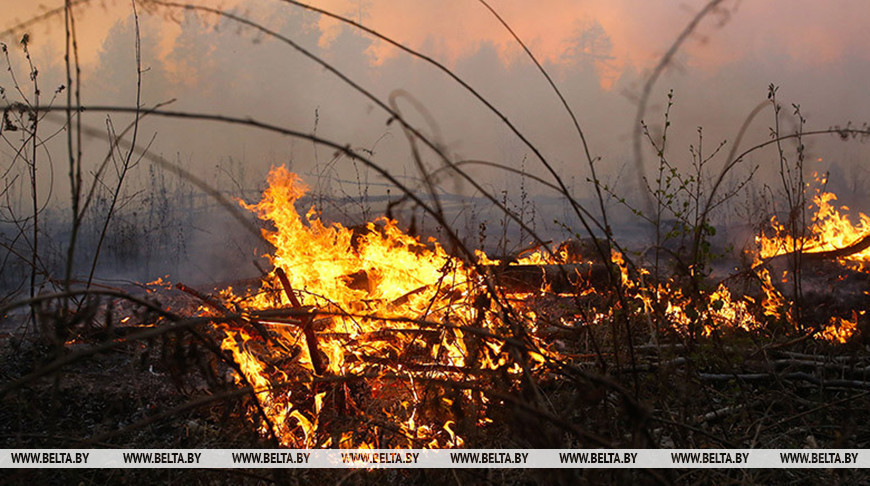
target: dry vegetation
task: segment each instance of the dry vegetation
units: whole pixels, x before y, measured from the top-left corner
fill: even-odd
[[[700,19],[720,6],[713,0],[686,29],[650,79],[638,109],[638,136],[657,160],[653,174],[642,180],[646,199],[630,200],[597,179],[598,161],[589,154],[579,122],[570,114],[582,141],[597,208],[586,207],[570,195],[562,177],[520,130],[501,117],[551,178],[515,175],[558,192],[577,220],[573,240],[555,246],[535,233],[526,205],[487,191],[464,170],[476,162],[452,160],[399,112],[314,55],[309,56],[385,112],[411,141],[420,186],[406,185],[365,153],[298,129],[225,116],[172,111],[160,107],[87,107],[91,110],[136,115],[128,127],[111,127],[108,155],[89,166],[80,139],[98,133],[80,120],[73,4],[59,10],[70,39],[66,85],[47,100],[24,38],[20,45],[4,47],[4,55],[24,55],[31,71],[3,90],[3,139],[16,151],[2,192],[25,194],[28,205],[4,203],[0,354],[0,434],[4,448],[104,447],[139,448],[404,447],[527,448],[868,448],[870,430],[860,412],[870,407],[870,355],[867,351],[869,241],[867,220],[853,225],[808,186],[803,139],[831,135],[861,143],[870,133],[866,126],[808,130],[798,105],[786,112],[772,85],[765,105],[748,117],[770,116],[771,140],[754,147],[726,146],[706,148],[701,130],[687,171],[671,160],[666,140],[673,94],[669,93],[662,134],[654,135],[642,121],[655,79]],[[143,116],[240,124],[316,142],[378,173],[401,194],[388,206],[391,213],[411,206],[441,226],[441,244],[406,235],[390,219],[351,229],[320,222],[317,216],[300,217],[319,196],[304,198],[298,181],[286,171],[274,170],[268,193],[246,210],[178,164],[151,153],[137,130]],[[207,194],[270,250],[270,265],[258,279],[199,290],[163,282],[98,285],[93,278],[107,259],[133,265],[163,255],[184,258],[182,231],[195,194]],[[596,483],[604,482],[677,483],[864,482],[864,473],[850,470],[565,471],[456,470],[446,478],[459,484]],[[191,483],[444,483],[444,471],[69,471],[19,471],[3,478],[4,482],[99,483],[155,480]],[[447,171],[478,190],[531,244],[531,251],[490,259],[474,249],[475,234],[459,234],[435,191],[443,174],[428,172],[419,152],[440,157]],[[779,205],[759,207],[760,249],[735,257],[716,235],[718,213],[756,188],[751,168],[740,181],[730,176],[750,155],[770,149],[780,168],[779,186],[763,188]],[[35,168],[50,162],[69,175],[71,193],[67,216],[52,216],[44,206]],[[624,247],[608,221],[608,203],[627,206],[654,238],[646,251]],[[292,7],[318,11],[394,45],[442,71],[499,116],[499,110],[445,66],[351,20],[288,0]],[[135,221],[124,204],[126,180],[140,164],[151,164],[148,203]],[[153,0],[136,4],[160,11],[186,8],[222,16],[302,51],[293,41],[232,13]],[[40,148],[49,117],[62,117],[67,153],[46,162]],[[562,102],[557,86],[526,49]],[[787,132],[779,124],[789,116],[795,128]]]

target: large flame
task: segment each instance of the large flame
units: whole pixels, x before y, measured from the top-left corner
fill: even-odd
[[[838,250],[849,247],[870,235],[870,217],[862,213],[858,214],[858,223],[854,225],[846,213],[850,210],[847,206],[836,207],[834,203],[837,199],[836,195],[829,192],[817,191],[813,198],[811,208],[815,208],[811,224],[804,236],[795,238],[775,216],[771,220],[771,226],[776,234],[772,237],[758,236],[760,259],[767,259],[797,250],[807,253],[815,253]],[[860,269],[870,268],[870,246],[861,250],[839,258],[841,262],[853,268]]]
[[[510,375],[520,373],[518,365],[509,363],[501,339],[481,339],[473,351],[467,348],[466,332],[488,333],[502,324],[498,304],[484,296],[482,273],[450,255],[433,239],[424,244],[399,230],[395,222],[382,218],[359,229],[324,224],[312,209],[303,218],[294,206],[307,189],[297,176],[280,167],[270,173],[269,186],[258,205],[245,205],[274,227],[263,234],[276,249],[270,258],[275,270],[265,281],[262,291],[244,298],[225,291],[223,298],[247,310],[296,309],[296,319],[258,319],[278,341],[283,354],[297,354],[290,363],[270,367],[264,357],[275,353],[276,345],[257,345],[263,339],[242,326],[223,325],[226,335],[222,347],[232,352],[244,376],[238,378],[258,390],[259,412],[265,416],[263,433],[273,433],[283,445],[295,447],[448,447],[462,445],[463,439],[454,431],[455,423],[431,412],[433,398],[425,396],[424,384],[461,375],[465,379],[476,370],[502,370]],[[388,417],[403,441],[380,442],[377,424],[343,431],[340,436],[325,432],[320,425],[328,401],[332,422],[350,422],[355,412],[364,407]],[[338,385],[301,385],[293,379],[303,377],[308,384],[316,373],[323,382],[332,377]],[[526,329],[534,330],[534,313],[517,314]],[[359,376],[375,377],[366,386],[357,386],[344,378]],[[434,397],[441,409],[450,409],[457,397]],[[548,352],[542,345],[539,352],[528,353],[530,361],[541,361]],[[476,419],[481,424],[488,420],[482,412]],[[471,398],[472,391],[464,390],[460,397]],[[286,272],[286,287],[281,280],[280,271]],[[477,396],[478,405],[485,406],[485,398]],[[309,317],[297,314],[310,309]],[[310,353],[322,353],[318,360]]]
[[[478,391],[488,383],[479,377],[486,375],[513,379],[548,362],[565,359],[538,337],[536,313],[524,305],[524,295],[507,295],[496,289],[485,268],[500,264],[478,251],[474,265],[451,256],[434,240],[423,242],[402,232],[393,221],[383,218],[356,228],[324,224],[312,208],[302,217],[295,206],[307,189],[297,176],[282,167],[271,170],[268,187],[259,203],[245,206],[270,225],[263,235],[275,248],[269,258],[274,268],[257,293],[238,296],[231,288],[222,292],[222,300],[248,317],[218,325],[224,333],[222,349],[231,352],[239,370],[237,381],[255,390],[257,399],[251,412],[263,432],[289,447],[456,447],[465,444],[462,430],[488,424],[486,394]],[[703,338],[722,331],[759,332],[771,322],[786,322],[796,329],[787,300],[777,290],[767,269],[756,268],[762,291],[760,303],[748,296],[735,297],[725,285],[688,292],[675,281],[647,282],[650,273],[640,268],[631,273],[621,253],[613,250],[612,259],[629,302],[638,303],[627,310],[633,318],[645,318],[653,330],[668,330],[684,337]],[[775,237],[760,237],[759,262],[801,246],[808,252],[841,249],[870,231],[870,218],[862,214],[860,225],[854,226],[832,206],[833,195],[821,194],[814,200],[818,209],[811,232],[801,241],[788,240],[781,225]],[[817,337],[834,342],[847,342],[857,327],[858,313],[847,319],[833,318]],[[544,265],[568,261],[556,248],[552,253],[538,251],[516,262],[527,265]],[[626,315],[617,305],[591,309],[591,325]],[[844,263],[868,265],[869,250],[845,257]],[[577,288],[576,298],[593,297],[599,289]],[[524,342],[521,353],[507,342]]]
[[[814,210],[810,225],[802,235],[794,236],[788,230],[775,216],[771,218],[770,225],[774,233],[772,236],[760,235],[755,238],[759,248],[756,264],[783,255],[798,251],[806,255],[825,254],[847,268],[860,271],[867,271],[870,267],[870,245],[863,248],[853,246],[867,241],[870,236],[870,217],[862,213],[858,213],[857,224],[853,224],[848,214],[849,208],[844,205],[838,207],[834,204],[837,199],[836,195],[827,191],[816,190],[809,208]],[[853,313],[851,318],[832,317],[827,325],[817,336],[822,339],[834,342],[847,342],[857,329],[857,314]],[[773,287],[768,271],[764,269],[759,275],[764,283],[765,298],[763,302],[767,314],[779,317],[786,307],[785,300]],[[814,174],[814,178],[820,185],[826,183],[824,178]],[[846,252],[842,251],[849,248],[855,249]]]

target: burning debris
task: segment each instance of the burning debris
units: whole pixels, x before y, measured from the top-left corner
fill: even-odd
[[[825,259],[836,260],[844,265],[857,270],[867,270],[870,266],[870,217],[862,213],[858,215],[859,222],[856,227],[844,213],[850,210],[845,206],[838,208],[833,204],[837,199],[835,194],[817,190],[811,206],[815,208],[807,235],[802,238],[795,238],[790,235],[783,224],[774,216],[770,223],[776,236],[769,238],[760,235],[757,239],[760,249],[758,257],[762,260],[767,260],[792,253],[799,250],[803,253],[802,258],[806,260],[820,260]]]
[[[365,128],[382,132],[368,144],[341,130],[318,130],[321,111],[313,97],[314,129],[241,115],[215,105],[200,113],[141,96],[151,55],[142,56],[138,8],[112,39],[135,26],[136,105],[82,104],[73,1],[34,20],[64,17],[66,75],[52,96],[46,87],[55,69],[37,71],[29,33],[22,38],[23,59],[4,57],[14,90],[1,87],[8,164],[4,174],[4,262],[0,280],[9,293],[0,297],[0,431],[7,448],[344,448],[439,448],[637,449],[870,448],[870,429],[855,410],[870,408],[870,218],[837,206],[835,195],[821,191],[806,205],[811,190],[804,177],[810,151],[803,138],[827,134],[865,142],[870,133],[867,123],[811,131],[794,103],[794,130],[786,134],[777,85],[769,84],[768,102],[750,112],[735,139],[709,147],[699,126],[687,160],[671,157],[685,136],[669,131],[674,95],[669,91],[663,124],[647,124],[648,102],[662,71],[708,13],[731,15],[713,0],[694,17],[643,84],[632,126],[637,194],[602,184],[618,174],[605,150],[598,157],[557,84],[500,14],[483,3],[537,66],[572,120],[588,166],[589,184],[576,190],[576,172],[544,154],[577,153],[562,130],[521,130],[476,81],[474,87],[442,62],[389,37],[357,21],[293,1],[288,3],[363,32],[343,31],[338,50],[387,43],[449,77],[496,120],[478,140],[497,149],[499,163],[454,157],[455,134],[443,137],[424,100],[398,90],[383,100],[327,46],[305,47],[318,30],[303,28],[304,39],[280,34],[246,16],[211,7],[147,1],[142,9],[184,12],[185,30],[198,11],[234,26],[296,50],[287,67],[307,78],[296,62],[306,59],[368,101],[354,108],[343,95],[334,108],[365,117]],[[330,184],[342,187],[339,164],[353,160],[361,212],[368,213],[370,175],[375,174],[434,216],[452,241],[421,240],[387,217],[355,228],[324,222],[317,209],[300,207],[306,185],[283,167],[272,170],[263,199],[240,210],[229,194],[248,199],[247,161],[219,163],[213,184],[195,174],[196,162],[163,159],[164,140],[144,135],[156,118],[213,123],[303,140],[324,186],[319,196],[339,208],[351,198],[330,197]],[[782,188],[769,190],[772,205],[783,197],[788,208],[767,220],[746,256],[712,249],[719,217],[753,180],[750,156],[762,161],[764,148],[776,149]],[[269,242],[269,268],[254,279],[220,284],[212,291],[162,279],[139,284],[184,262],[187,269],[218,260],[212,239],[198,246],[187,232],[206,219],[209,232],[221,227],[222,219],[251,231],[226,233],[242,249]],[[201,470],[160,479],[187,482],[444,482],[424,469],[363,472],[355,477],[295,466],[271,471]],[[532,469],[488,472],[456,482],[567,483],[722,482],[718,472],[624,470],[607,477],[597,470],[564,468],[545,472]],[[502,219],[501,257],[468,251],[445,218],[454,208],[430,203],[451,178],[457,190],[472,186],[479,201],[493,204],[466,220],[465,238],[479,228],[482,247],[491,218]],[[615,237],[608,204],[616,201],[656,229],[653,247],[637,253]],[[534,231],[542,216],[525,183],[552,193],[545,208],[565,207],[564,230],[587,232],[561,243],[543,242]],[[14,471],[8,482],[100,482],[103,471],[73,470],[41,480]],[[396,173],[393,135],[402,131],[419,172],[404,179]],[[498,193],[472,176],[485,173],[519,178],[519,194]],[[768,104],[775,113],[769,136],[743,136]],[[793,472],[739,471],[738,481],[765,483]],[[200,273],[211,282],[226,282],[237,269],[229,262]],[[56,191],[57,160],[69,159],[69,191]],[[526,250],[509,255],[509,234],[518,226],[519,240],[535,237]],[[644,136],[650,142],[659,170],[646,175]],[[848,481],[848,471],[820,471],[816,482]],[[297,95],[280,91],[258,97],[301,106]],[[419,177],[432,199],[416,197],[404,182]],[[244,83],[218,84],[215,93],[244,95]],[[136,184],[133,168],[147,160],[150,183]],[[85,137],[110,142],[102,163]],[[585,189],[598,201],[594,208],[573,197]],[[315,17],[286,18],[295,26],[316,26]],[[98,112],[107,115],[105,129],[88,126]],[[273,70],[276,43],[262,51]],[[651,205],[642,211],[631,201],[641,194]],[[462,104],[463,124],[479,117]],[[317,154],[328,148],[335,156],[324,165]],[[133,482],[107,469],[108,481]],[[62,144],[65,132],[66,157],[51,154]],[[257,89],[263,88],[256,76],[242,76]],[[114,96],[125,89],[110,75]],[[549,148],[531,142],[559,140]]]
[[[263,220],[263,236],[272,246],[269,273],[210,294],[163,278],[143,285],[145,296],[109,289],[85,290],[80,313],[63,312],[61,297],[40,297],[34,305],[46,336],[60,328],[42,360],[50,365],[32,367],[34,351],[9,340],[1,350],[10,379],[0,386],[5,433],[19,444],[42,444],[41,438],[23,439],[17,424],[49,423],[57,415],[64,431],[82,444],[127,444],[144,436],[149,447],[216,446],[311,448],[390,448],[617,447],[794,447],[809,436],[816,442],[832,427],[845,434],[865,426],[849,422],[854,401],[870,401],[870,359],[861,347],[866,341],[869,275],[858,257],[867,224],[849,229],[843,208],[818,214],[801,241],[794,243],[784,230],[761,235],[752,263],[723,279],[690,280],[684,273],[657,278],[630,249],[612,247],[609,262],[602,261],[598,240],[579,240],[536,249],[496,261],[477,251],[474,262],[450,254],[436,240],[421,241],[402,232],[394,221],[381,218],[360,229],[324,223],[313,209],[300,210],[305,184],[284,168],[273,169],[261,201],[244,206]],[[795,245],[804,245],[804,294],[799,302],[790,291],[789,257]],[[28,405],[51,393],[90,402],[65,414]],[[820,230],[852,233],[841,246],[825,247]],[[107,419],[100,401],[107,394],[129,404]],[[62,386],[41,378],[63,371]],[[831,418],[811,415],[829,409]],[[145,389],[154,403],[136,394]],[[116,369],[130,370],[119,379]]]
[[[550,255],[541,250],[505,265],[478,252],[479,262],[467,262],[447,254],[435,240],[424,243],[402,232],[393,220],[380,219],[361,230],[323,223],[312,208],[303,217],[294,205],[307,189],[296,175],[278,167],[270,173],[269,186],[259,203],[245,206],[271,225],[263,234],[275,249],[269,258],[273,268],[258,290],[245,292],[227,288],[215,299],[181,288],[202,301],[202,316],[239,316],[217,322],[222,349],[233,355],[238,385],[254,388],[257,402],[250,412],[261,432],[287,447],[428,448],[460,447],[473,432],[492,423],[490,389],[523,389],[523,382],[545,380],[578,356],[567,353],[559,332],[620,320],[649,323],[654,336],[696,340],[733,333],[756,335],[784,333],[843,343],[852,339],[864,308],[844,318],[835,316],[815,330],[798,324],[788,300],[777,288],[763,262],[794,244],[781,236],[759,239],[761,250],[752,274],[760,295],[736,297],[724,282],[710,290],[690,289],[673,280],[652,283],[643,267],[630,270],[621,253],[614,250],[611,264],[620,277],[624,301],[615,300],[607,266],[569,250],[580,245],[563,244]],[[821,229],[834,233],[864,234],[866,223],[856,229],[828,205],[831,195],[815,199],[821,210],[804,247],[826,249]],[[576,309],[573,314],[541,312],[543,299]],[[845,255],[846,263],[865,260],[857,253]]]
[[[834,203],[837,198],[834,194],[816,189],[810,208],[813,212],[808,228],[796,237],[790,234],[785,225],[774,216],[769,223],[773,236],[759,235],[756,239],[759,250],[755,259],[755,267],[760,268],[776,260],[792,259],[792,266],[799,268],[806,266],[820,274],[827,274],[828,284],[816,293],[836,295],[844,301],[855,299],[854,295],[859,295],[857,306],[847,306],[845,315],[829,315],[816,337],[830,341],[844,343],[848,341],[858,329],[858,321],[866,315],[868,294],[866,277],[870,264],[870,217],[862,213],[857,216],[859,223],[855,226],[847,215],[849,208],[845,206],[836,207]],[[764,282],[765,296],[764,303],[768,316],[785,317],[795,325],[799,326],[784,297],[778,294],[765,267],[758,273]],[[782,283],[794,279],[787,269],[782,271]],[[815,174],[814,178],[820,186],[827,181]],[[832,313],[833,309],[825,309]]]
[[[534,313],[506,300],[517,296],[487,294],[484,275],[469,264],[448,255],[436,241],[425,244],[399,231],[395,222],[383,219],[369,225],[365,232],[321,222],[312,210],[302,217],[293,205],[306,189],[297,176],[279,167],[270,174],[270,186],[259,203],[248,207],[275,228],[263,232],[276,251],[269,257],[274,268],[259,291],[245,296],[228,289],[221,293],[221,303],[203,307],[204,313],[236,309],[244,318],[218,325],[224,335],[221,347],[231,352],[243,372],[238,381],[255,386],[266,434],[273,434],[287,447],[458,447],[464,443],[458,430],[489,422],[485,412],[488,398],[479,392],[493,376],[514,381],[524,373],[534,373],[541,361],[560,358],[539,336]],[[522,351],[509,344],[508,340],[522,341]],[[508,331],[508,321],[518,327]],[[463,424],[456,424],[457,416],[462,416]]]

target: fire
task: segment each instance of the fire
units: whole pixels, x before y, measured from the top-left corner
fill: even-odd
[[[822,338],[828,341],[833,342],[845,343],[849,341],[857,329],[858,313],[853,311],[850,319],[846,319],[834,316],[830,320],[828,325],[824,328],[820,334]],[[861,311],[862,316],[865,311]]]
[[[312,208],[302,217],[294,206],[307,189],[297,176],[280,167],[270,172],[269,187],[258,204],[244,206],[272,225],[263,235],[276,248],[269,258],[274,268],[258,294],[237,297],[231,289],[224,292],[221,299],[237,306],[262,326],[268,326],[268,338],[279,342],[262,344],[264,337],[246,327],[230,324],[219,325],[225,334],[221,348],[231,352],[242,373],[236,379],[257,391],[259,413],[264,416],[262,433],[273,434],[286,447],[457,447],[464,443],[453,420],[440,419],[438,410],[450,410],[458,399],[476,404],[478,424],[485,424],[486,398],[469,387],[450,397],[433,397],[431,383],[461,376],[463,381],[479,370],[501,370],[512,376],[521,372],[519,365],[509,358],[503,341],[493,336],[506,328],[497,299],[487,295],[481,271],[449,255],[434,239],[424,243],[402,232],[393,221],[381,218],[361,229],[323,223]],[[402,439],[382,442],[383,427],[369,423],[351,427],[355,413],[365,407],[367,415],[374,408],[394,425],[393,435]],[[527,355],[533,365],[555,355],[540,343],[540,349]],[[348,428],[338,436],[322,428],[324,419]],[[534,313],[520,314],[525,329],[535,330]],[[352,377],[370,377],[363,385]],[[488,335],[494,338],[468,339]]]
[[[844,268],[856,271],[867,271],[870,267],[870,217],[862,213],[857,213],[858,224],[853,224],[848,214],[849,208],[844,205],[838,207],[834,204],[838,198],[833,193],[816,190],[810,208],[815,210],[805,236],[794,238],[775,216],[771,220],[771,226],[775,233],[774,236],[759,235],[756,239],[759,249],[755,262],[757,266],[762,262],[795,251],[801,251],[807,256],[820,255],[839,262]],[[762,302],[766,315],[778,318],[785,316],[788,321],[797,326],[784,297],[774,287],[768,270],[760,267],[756,272],[762,283],[762,287],[765,297]],[[851,320],[833,316],[824,328],[815,337],[835,343],[848,341],[857,329],[857,314],[853,313]],[[824,179],[814,175],[816,180],[823,185]],[[785,282],[788,276],[787,272],[782,277]]]
[[[837,198],[833,193],[818,191],[813,198],[812,206],[816,208],[808,234],[802,238],[795,238],[789,235],[783,224],[778,221],[775,216],[771,220],[771,225],[776,233],[775,237],[757,237],[760,249],[760,259],[767,259],[799,249],[806,253],[816,253],[843,249],[859,242],[870,235],[870,218],[861,212],[858,216],[859,223],[855,226],[844,213],[850,210],[847,206],[836,207],[834,203]],[[870,268],[870,246],[859,251],[840,257],[840,261],[857,270]]]
[[[351,228],[322,222],[313,208],[302,214],[295,208],[307,189],[298,176],[278,167],[269,174],[269,186],[258,204],[242,204],[269,225],[262,233],[275,249],[268,257],[273,268],[257,292],[244,294],[227,288],[213,307],[242,315],[236,320],[216,325],[223,334],[221,348],[231,354],[237,366],[236,382],[255,391],[256,403],[249,410],[260,431],[286,447],[422,448],[461,447],[471,429],[488,425],[487,375],[520,382],[521,375],[567,359],[539,336],[538,315],[525,304],[531,294],[505,294],[488,268],[505,265],[477,251],[473,263],[451,256],[433,239],[423,242],[402,232],[395,222],[382,217],[362,227]],[[669,331],[682,338],[701,339],[731,331],[758,333],[774,322],[787,322],[786,331],[799,329],[786,298],[777,290],[767,269],[758,266],[754,272],[761,284],[760,302],[748,296],[736,297],[726,285],[690,290],[675,279],[650,283],[650,273],[640,266],[631,269],[622,253],[612,250],[613,275],[627,298],[619,302],[603,298],[608,290],[579,285],[572,297],[589,301],[591,326],[625,316],[648,324],[652,332]],[[817,252],[843,248],[870,230],[870,219],[863,215],[857,228],[833,206],[831,194],[820,194],[813,202],[819,209],[809,236],[798,244]],[[833,318],[815,337],[833,342],[847,342],[857,329],[858,313],[849,319]],[[569,259],[558,247],[549,252],[540,249],[511,263],[519,265],[557,265]],[[794,249],[779,225],[779,237],[759,239],[761,250],[756,262]],[[867,265],[867,250],[847,257],[849,262]],[[539,292],[547,292],[546,280]]]

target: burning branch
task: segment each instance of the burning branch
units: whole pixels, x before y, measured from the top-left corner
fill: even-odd
[[[212,298],[182,283],[177,283],[176,288],[198,299],[208,306],[224,315],[229,316],[233,314],[226,306]],[[256,320],[252,319],[246,319],[239,316],[230,319],[230,321],[240,325],[244,323],[250,324],[266,342],[274,343],[286,351],[293,352],[283,344],[270,336],[263,324]]]
[[[810,251],[803,251],[799,250],[791,252],[776,255],[767,259],[762,263],[768,263],[775,259],[793,257],[800,252],[803,261],[817,261],[833,260],[848,257],[862,252],[870,247],[870,234],[867,234],[855,242],[845,247],[832,250],[814,252]]]
[[[312,325],[314,315],[303,317],[302,327],[313,368],[316,374],[322,376],[326,370],[323,360],[318,348],[316,335]],[[296,296],[288,278],[286,274],[282,268],[278,267],[275,271],[292,306],[296,309],[302,309],[302,305]]]

